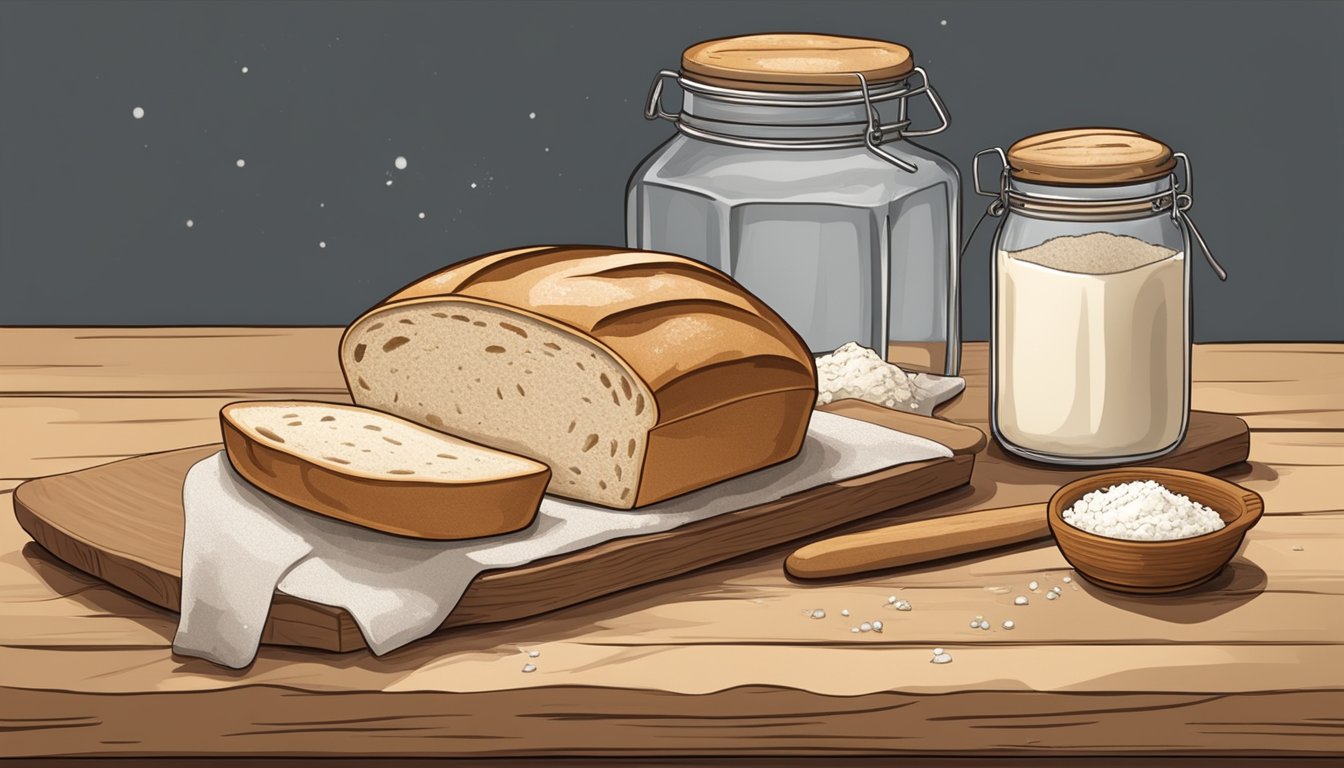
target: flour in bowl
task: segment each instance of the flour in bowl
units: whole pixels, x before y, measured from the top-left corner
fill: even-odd
[[[1171,540],[1203,535],[1223,528],[1225,524],[1216,511],[1170,490],[1156,481],[1149,480],[1124,483],[1088,493],[1061,514],[1064,521],[1080,529],[1109,538],[1136,540]]]

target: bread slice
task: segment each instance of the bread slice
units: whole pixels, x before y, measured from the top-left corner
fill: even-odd
[[[443,434],[379,411],[360,407],[310,402],[258,401],[228,404],[221,411],[221,425],[228,458],[238,473],[262,490],[305,509],[368,528],[416,538],[451,540],[503,534],[527,527],[534,518],[551,474],[544,464]]]
[[[355,402],[548,464],[553,471],[548,493],[625,509],[653,503],[792,458],[801,447],[816,396],[815,369],[808,347],[778,315],[724,273],[680,256],[591,246],[541,246],[491,254],[456,265],[412,283],[352,323],[341,341],[341,365]]]

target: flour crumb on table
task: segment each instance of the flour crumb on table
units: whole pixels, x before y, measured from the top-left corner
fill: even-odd
[[[935,648],[933,651],[933,656],[930,663],[937,664],[944,664],[952,662],[952,656],[945,652],[943,648]]]
[[[1023,595],[1018,595],[1014,600],[1014,604],[1020,606],[1028,605],[1029,601],[1027,597]]]
[[[537,668],[534,664],[528,663],[523,666],[522,671],[524,673],[530,673],[535,672]]]

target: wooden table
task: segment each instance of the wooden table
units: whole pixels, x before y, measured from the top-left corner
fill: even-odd
[[[0,756],[331,754],[498,756],[703,756],[811,756],[858,754],[1016,757],[1030,765],[1047,755],[1222,755],[1339,759],[1344,753],[1344,344],[1236,344],[1200,346],[1194,354],[1194,407],[1239,414],[1253,426],[1251,461],[1221,473],[1264,494],[1268,512],[1226,574],[1191,596],[1156,598],[1120,597],[1080,583],[1051,544],[1023,547],[974,559],[817,586],[790,583],[781,572],[784,547],[538,618],[437,637],[381,658],[264,647],[254,667],[238,673],[169,654],[176,617],[66,567],[29,541],[13,519],[9,491],[24,479],[92,466],[127,456],[218,440],[217,410],[229,401],[255,396],[344,400],[333,329],[0,329]],[[905,509],[909,519],[1044,499],[1053,488],[1010,486],[1012,470],[994,449],[981,457],[972,487]],[[941,414],[986,429],[986,348],[968,343],[964,357],[969,391]],[[1064,590],[1060,600],[1012,606],[1032,579]],[[885,621],[884,633],[851,634],[850,626],[871,618]],[[928,664],[934,646],[949,650],[953,664]],[[886,608],[889,594],[911,601],[911,613]],[[968,628],[976,614],[993,621],[993,632]],[[520,672],[531,649],[540,650],[534,674]],[[803,615],[825,607],[826,620]]]

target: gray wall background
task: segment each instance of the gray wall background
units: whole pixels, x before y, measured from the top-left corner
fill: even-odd
[[[645,2],[253,2],[0,2],[0,325],[343,324],[376,300],[424,272],[488,250],[539,242],[623,242],[623,192],[629,173],[642,157],[670,134],[670,125],[644,122],[641,105],[654,71],[677,65],[682,48],[703,38],[762,31],[814,31],[885,38],[909,44],[949,105],[953,127],[927,144],[960,162],[967,182],[972,152],[1040,130],[1086,124],[1121,125],[1151,133],[1193,156],[1197,179],[1194,217],[1232,278],[1224,285],[1195,262],[1197,340],[1344,339],[1340,223],[1344,213],[1342,2]],[[966,338],[988,334],[988,234],[981,231],[964,267]],[[985,200],[966,194],[965,226],[975,223]]]

